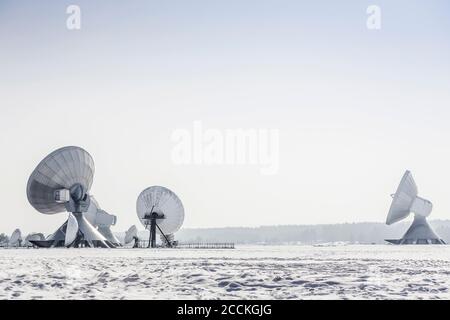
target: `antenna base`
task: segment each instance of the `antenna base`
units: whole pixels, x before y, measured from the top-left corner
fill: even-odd
[[[413,222],[401,239],[394,240],[390,239],[384,240],[393,244],[445,244],[445,242],[436,234],[428,223],[426,217],[416,214]]]

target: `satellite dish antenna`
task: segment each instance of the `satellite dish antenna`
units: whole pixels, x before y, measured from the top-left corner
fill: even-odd
[[[33,233],[35,232],[28,234],[25,239],[24,245],[27,246],[31,246],[34,244],[30,241],[44,241],[45,239],[44,235],[41,233]]]
[[[395,194],[391,195],[393,199],[387,216],[386,223],[387,225],[391,225],[408,217],[412,211],[414,214],[414,221],[402,238],[394,240],[385,240],[394,244],[443,244],[445,243],[432,229],[427,222],[426,219],[430,214],[432,210],[432,204],[430,201],[418,196],[418,189],[410,171],[406,171],[403,176]]]
[[[171,247],[173,242],[169,238],[173,239],[172,234],[179,230],[184,220],[184,209],[182,203],[175,193],[165,187],[157,186],[153,186],[142,191],[137,200],[137,214],[141,222],[150,232],[149,243],[149,247],[156,248],[156,235],[157,233],[163,236],[166,241],[167,246]]]
[[[82,148],[74,146],[69,146],[56,150],[43,159],[38,165],[31,175],[27,185],[27,197],[30,204],[39,212],[45,214],[55,214],[67,211],[72,214],[77,221],[78,227],[76,239],[72,242],[71,246],[106,247],[115,247],[85,219],[84,213],[88,210],[90,203],[90,199],[89,192],[92,185],[94,173],[94,163],[90,154]],[[54,233],[44,241],[35,241],[32,243],[42,247],[63,246],[70,240],[73,235],[73,221],[69,226],[70,216],[69,214],[69,220]]]
[[[79,226],[77,220],[73,214],[69,214],[69,216],[67,222],[65,237],[65,241],[64,246],[68,247],[75,241],[78,233]]]
[[[90,195],[90,204],[88,209],[85,215],[86,219],[111,243],[116,246],[121,246],[120,242],[117,238],[112,232],[110,228],[117,223],[117,216],[108,213],[100,208],[100,207],[94,196]]]
[[[20,229],[15,229],[10,238],[8,245],[11,247],[21,247],[22,237]]]
[[[134,240],[135,242],[135,246],[137,245],[137,241],[139,240],[137,236],[138,231],[135,225],[133,225],[126,231],[124,241],[124,245],[126,245],[130,243]]]

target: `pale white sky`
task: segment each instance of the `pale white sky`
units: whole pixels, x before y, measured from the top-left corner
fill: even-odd
[[[38,213],[27,202],[25,189],[28,177],[39,161],[54,149],[67,145],[78,145],[90,152],[96,164],[96,174],[92,192],[105,210],[118,216],[117,232],[135,224],[140,228],[135,209],[137,195],[149,185],[163,185],[177,193],[186,208],[185,227],[255,226],[273,224],[302,224],[371,221],[384,221],[392,194],[406,168],[412,171],[422,195],[434,203],[432,218],[450,219],[449,179],[450,142],[450,6],[447,1],[378,1],[382,11],[382,30],[370,32],[366,27],[366,7],[374,2],[351,1],[341,4],[330,1],[244,1],[43,1],[0,1],[0,166],[1,232],[11,233],[17,226],[28,231],[53,232],[66,218],[66,214],[47,216]],[[272,128],[280,131],[279,173],[272,176],[261,175],[258,166],[177,166],[171,162],[172,132],[179,128],[191,129],[194,120],[200,120],[205,127],[222,130],[237,128]],[[82,26],[80,31],[67,31],[65,9],[68,4],[79,4],[82,12]]]

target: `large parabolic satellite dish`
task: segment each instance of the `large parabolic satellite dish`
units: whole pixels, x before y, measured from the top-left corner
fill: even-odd
[[[31,241],[36,245],[46,247],[63,246],[114,247],[114,244],[99,232],[85,216],[91,204],[91,199],[89,192],[92,185],[95,168],[93,160],[90,154],[82,148],[74,146],[69,146],[54,151],[42,160],[30,176],[27,186],[27,196],[30,203],[38,212],[45,214],[54,214],[69,211],[69,218],[58,230],[44,241]]]
[[[390,207],[386,221],[387,226],[407,218],[412,211],[414,214],[414,221],[402,238],[393,240],[385,240],[394,244],[444,244],[444,242],[432,229],[427,222],[426,219],[430,214],[432,210],[432,204],[430,201],[418,196],[418,189],[410,171],[406,171],[403,176],[395,194],[391,195],[393,199]]]
[[[153,186],[142,191],[137,200],[137,214],[141,222],[150,232],[149,247],[156,247],[156,233],[160,234],[165,240],[166,245],[170,246],[173,242],[173,234],[180,229],[184,220],[184,209],[181,201],[177,196],[177,195],[167,188],[159,186]]]

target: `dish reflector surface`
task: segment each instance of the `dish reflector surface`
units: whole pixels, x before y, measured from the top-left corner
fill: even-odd
[[[20,241],[22,240],[21,233],[20,229],[15,229],[9,241],[9,245],[11,246],[15,246],[19,244],[19,240]]]
[[[164,219],[157,219],[157,224],[164,234],[172,234],[179,230],[184,220],[184,208],[180,200],[175,193],[165,187],[157,186],[153,186],[142,191],[137,200],[137,213],[141,223],[145,226],[148,221],[145,217],[146,214],[150,214],[151,212],[164,215]],[[159,235],[160,233],[158,227],[156,231]]]
[[[410,213],[412,204],[417,196],[418,190],[415,182],[410,171],[406,171],[401,180],[396,192],[393,196],[393,200],[391,204],[389,212],[386,220],[386,224],[390,225],[403,219],[407,217]]]
[[[66,229],[65,240],[65,245],[66,247],[73,243],[75,241],[78,231],[79,228],[77,220],[74,216],[74,215],[70,213],[69,216],[67,223]]]
[[[33,207],[38,211],[45,214],[53,214],[66,211],[64,203],[57,203],[55,200],[55,191],[62,189],[69,189],[78,183],[86,194],[91,188],[95,169],[93,160],[89,153],[80,147],[72,146],[61,148],[53,152],[43,159],[30,176],[27,186],[27,194],[28,200]]]
[[[127,230],[125,235],[124,242],[125,245],[133,241],[134,237],[137,237],[137,231],[138,231],[135,225],[133,225]]]
[[[25,239],[26,242],[30,242],[31,240],[35,240],[39,241],[41,240],[45,240],[45,238],[43,234],[41,233],[32,233],[28,235],[27,235]]]
[[[100,208],[100,207],[97,201],[94,196],[90,195],[90,203],[88,209],[84,214],[85,218],[95,227],[96,226],[95,221],[96,223],[96,219],[97,213]]]

